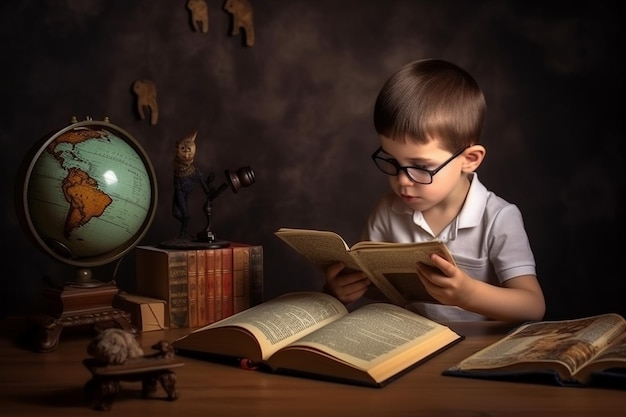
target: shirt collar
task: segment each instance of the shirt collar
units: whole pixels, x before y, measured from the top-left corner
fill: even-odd
[[[488,196],[488,191],[484,185],[478,180],[478,174],[474,172],[470,174],[470,187],[464,203],[458,216],[452,222],[448,235],[452,241],[456,238],[456,233],[458,229],[475,227],[479,225],[485,209]],[[400,199],[396,199],[393,203],[392,210],[397,213],[412,216],[414,223],[424,229],[430,232],[430,229],[425,221],[421,212],[413,210]]]
[[[457,228],[466,228],[475,227],[479,225],[485,209],[489,193],[485,186],[479,181],[477,173],[472,173],[470,178],[471,182],[469,190],[464,204],[457,218]]]

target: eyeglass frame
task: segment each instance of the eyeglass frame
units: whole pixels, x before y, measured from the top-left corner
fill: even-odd
[[[384,152],[381,145],[371,156],[371,157],[377,168],[382,172],[390,176],[398,176],[402,170],[409,180],[415,183],[425,185],[432,184],[434,175],[436,174],[452,161],[463,153],[463,152],[471,146],[469,145],[458,150],[452,154],[450,158],[449,158],[433,170],[429,170],[418,166],[400,166],[398,162],[395,158],[384,158],[378,155],[381,151]],[[430,178],[430,182],[421,182],[414,179],[409,173],[408,169],[416,169],[429,174]],[[394,166],[396,170],[396,174],[391,174],[385,171],[378,165],[377,160],[382,160]]]

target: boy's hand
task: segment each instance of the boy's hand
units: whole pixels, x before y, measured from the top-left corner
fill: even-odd
[[[442,304],[459,306],[463,304],[463,300],[467,299],[470,295],[473,280],[463,271],[438,255],[434,254],[430,257],[436,267],[430,266],[419,262],[416,267],[418,275],[429,294]]]
[[[324,288],[325,292],[329,293],[345,304],[349,304],[358,300],[366,293],[367,289],[371,283],[364,272],[360,271],[356,271],[346,270],[344,264],[340,262],[328,267],[326,271],[326,283]]]

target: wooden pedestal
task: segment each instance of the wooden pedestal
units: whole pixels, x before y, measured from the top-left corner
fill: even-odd
[[[35,332],[34,349],[40,352],[49,352],[55,350],[58,344],[61,333],[65,328],[83,325],[92,325],[102,323],[110,323],[132,333],[132,328],[129,313],[112,307],[114,297],[119,292],[115,285],[105,284],[97,287],[83,288],[67,286],[62,289],[51,288],[44,290],[44,298],[46,302],[45,312],[32,317],[31,319]]]

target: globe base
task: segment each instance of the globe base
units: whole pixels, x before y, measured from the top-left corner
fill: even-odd
[[[114,325],[132,333],[131,317],[129,313],[111,306],[115,297],[119,291],[115,285],[105,284],[95,288],[77,288],[66,286],[62,289],[54,288],[48,288],[44,290],[44,297],[46,301],[46,311],[31,318],[31,321],[34,325],[34,334],[33,349],[40,352],[49,352],[55,350],[58,344],[61,333],[65,328],[88,325],[97,325],[107,326]]]
[[[92,288],[104,286],[109,284],[98,280],[93,278],[92,270],[88,268],[79,268],[76,272],[74,280],[70,281],[66,281],[65,285],[70,287],[81,288]]]

